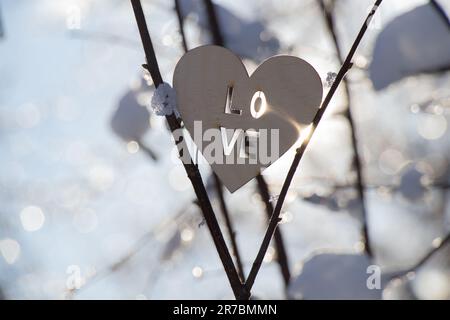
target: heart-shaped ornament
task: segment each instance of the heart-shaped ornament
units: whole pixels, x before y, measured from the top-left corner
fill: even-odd
[[[281,55],[272,57],[265,61],[249,76],[241,60],[229,50],[218,46],[202,46],[187,52],[180,60],[175,68],[173,82],[177,97],[177,106],[184,123],[194,142],[220,179],[230,192],[234,192],[268,167],[292,147],[299,138],[300,130],[311,123],[321,103],[323,91],[321,79],[313,67],[305,61],[297,57]]]

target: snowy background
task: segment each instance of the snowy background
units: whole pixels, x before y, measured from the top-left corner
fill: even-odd
[[[209,233],[195,204],[193,191],[181,165],[174,156],[174,147],[163,118],[150,115],[145,107],[150,102],[151,88],[142,80],[144,56],[131,6],[127,0],[1,0],[0,5],[1,31],[0,54],[0,297],[8,299],[232,299],[232,293]],[[416,44],[413,36],[387,37],[376,46],[377,37],[394,19],[429,2],[418,0],[385,0],[357,53],[349,81],[366,186],[369,233],[377,264],[386,272],[407,270],[418,261],[450,231],[450,211],[447,191],[450,180],[450,76],[446,71],[450,65],[450,29],[430,26],[443,21],[426,12],[405,26],[411,34],[429,29],[429,34]],[[349,126],[343,114],[347,103],[338,92],[318,129],[298,170],[284,206],[281,226],[293,276],[301,273],[307,258],[319,251],[361,253],[361,214],[355,189]],[[222,24],[229,46],[243,57],[250,71],[265,57],[280,53],[296,55],[310,62],[317,69],[325,84],[328,73],[339,71],[339,62],[319,8],[314,0],[243,1],[215,0],[223,12]],[[264,206],[256,189],[256,182],[252,181],[234,194],[226,193],[246,271],[250,269],[267,224]],[[450,246],[445,246],[422,267],[404,278],[391,281],[383,293],[384,298],[450,299]],[[183,52],[172,0],[144,0],[143,4],[163,78],[170,83],[175,65]],[[337,0],[335,14],[342,51],[347,53],[373,2],[369,0]],[[269,250],[253,291],[260,298],[286,299],[285,289],[273,249]],[[182,0],[189,48],[210,42],[206,19],[198,8],[198,1]],[[275,200],[294,154],[291,150],[264,173]],[[405,74],[377,92],[375,81],[387,82],[396,67]],[[417,63],[405,67],[404,49]],[[289,289],[308,299],[308,293],[294,285]],[[450,15],[450,0],[444,0],[439,2]],[[201,168],[205,182],[210,174],[206,165]],[[318,289],[327,290],[327,282],[317,283]],[[217,199],[212,191],[213,206],[218,210]],[[357,281],[350,276],[344,285]],[[159,158],[155,162],[149,155],[153,153]]]

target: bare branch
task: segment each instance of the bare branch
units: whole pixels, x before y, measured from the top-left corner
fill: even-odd
[[[254,262],[246,283],[247,290],[251,290],[268,248],[271,239],[280,221],[280,215],[283,204],[291,184],[297,168],[307,148],[312,137],[339,85],[352,66],[352,59],[367,30],[371,20],[383,0],[377,0],[374,6],[365,21],[350,50],[350,51],[341,68],[334,82],[315,117],[313,121],[311,129],[301,146],[297,151],[286,178],[281,191],[275,208],[259,251]]]
[[[183,155],[184,151],[188,150],[183,137],[179,137],[178,141],[175,142],[178,148],[180,157],[187,158],[189,161],[183,161],[183,165],[193,187],[203,214],[211,234],[218,253],[221,260],[236,299],[248,299],[249,295],[246,291],[240,280],[217,220],[212,207],[199,171],[197,167],[189,156]],[[148,30],[140,0],[131,0],[132,5],[147,60],[148,68],[156,88],[163,83],[150,35]],[[181,128],[180,124],[174,113],[165,117],[172,132],[173,133]]]
[[[368,232],[368,217],[366,205],[363,174],[362,162],[361,162],[355,123],[352,113],[352,98],[349,84],[346,77],[343,80],[343,84],[345,95],[347,102],[347,108],[345,115],[349,123],[351,139],[351,143],[353,150],[353,164],[356,175],[356,188],[360,202],[363,224],[363,237],[365,245],[365,251],[368,256],[372,257],[372,249]],[[336,52],[341,65],[344,63],[342,51],[340,46],[338,33],[335,27],[333,9],[327,6],[323,0],[317,0],[319,6],[323,12],[327,28],[333,40]]]

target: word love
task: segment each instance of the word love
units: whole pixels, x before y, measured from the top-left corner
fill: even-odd
[[[302,59],[291,56],[275,56],[265,61],[249,76],[241,60],[229,50],[218,46],[202,46],[187,52],[179,61],[174,72],[173,84],[176,92],[177,106],[185,126],[197,147],[211,166],[213,170],[230,192],[234,192],[273,163],[293,146],[299,138],[301,129],[311,123],[321,103],[323,90],[321,79],[313,67]]]

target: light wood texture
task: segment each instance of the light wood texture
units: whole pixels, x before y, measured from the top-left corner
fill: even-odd
[[[177,105],[185,126],[194,140],[194,121],[202,121],[202,132],[195,132],[202,135],[208,129],[215,128],[240,129],[245,130],[279,129],[279,158],[298,140],[300,129],[311,123],[321,103],[323,91],[321,79],[313,67],[305,61],[296,57],[283,55],[271,57],[260,65],[250,77],[241,60],[229,50],[218,46],[202,46],[187,52],[180,60],[175,69],[173,83],[177,96]],[[210,163],[212,168],[230,192],[234,192],[249,181],[277,159],[268,164],[262,164],[258,154],[255,164],[249,164],[246,158],[246,164],[230,163]],[[251,101],[257,91],[263,91],[267,104],[267,111],[258,118],[253,117],[251,111]],[[233,87],[232,108],[242,110],[241,115],[225,113],[228,87]],[[201,152],[211,152],[206,140],[201,146],[195,141]],[[238,155],[242,134],[234,149],[234,156]],[[273,146],[269,137],[268,142],[269,156]],[[220,150],[223,155],[223,141],[219,139]],[[228,143],[231,139],[232,130],[228,130]],[[230,155],[227,161],[231,161]]]

